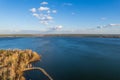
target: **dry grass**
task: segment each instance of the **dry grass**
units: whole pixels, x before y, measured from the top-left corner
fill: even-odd
[[[24,75],[23,77],[23,72],[27,70],[31,70],[36,68],[33,68],[31,63],[35,61],[37,61],[41,59],[41,56],[37,54],[38,53],[31,51],[33,50],[0,50],[0,80],[25,80]],[[46,73],[45,71],[41,71],[44,73],[46,74],[44,75],[49,76],[47,77],[51,80],[53,79],[47,74]]]

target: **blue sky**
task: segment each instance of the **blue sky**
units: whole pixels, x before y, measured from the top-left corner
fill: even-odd
[[[96,33],[115,34],[120,34],[120,0],[0,0],[0,33],[5,32],[3,33],[12,32],[21,32],[19,31],[25,32],[22,30],[27,30],[33,32],[31,31],[36,31],[54,33]]]

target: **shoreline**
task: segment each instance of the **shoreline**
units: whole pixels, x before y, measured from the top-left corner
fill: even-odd
[[[120,38],[120,34],[0,34],[0,38],[5,37],[84,37],[97,38]]]

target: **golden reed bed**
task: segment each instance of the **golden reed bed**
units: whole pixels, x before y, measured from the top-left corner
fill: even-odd
[[[50,80],[53,80],[47,73],[45,70],[39,67],[32,67],[32,62],[39,61],[41,58],[41,56],[37,54],[38,53],[31,51],[33,50],[21,50],[18,49],[14,50],[0,50],[0,80],[26,80],[24,76],[23,75],[24,72],[30,70],[34,70],[34,69],[42,71]]]

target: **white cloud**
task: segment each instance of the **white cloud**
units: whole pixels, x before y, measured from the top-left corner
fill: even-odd
[[[49,15],[41,14],[40,13],[39,18],[41,24],[45,24],[45,25],[50,23],[51,22],[52,22],[53,17]]]
[[[47,13],[50,14],[51,12],[52,11],[48,10]]]
[[[33,13],[33,15],[34,17],[39,18],[39,14],[35,13]]]
[[[57,11],[55,10],[53,10],[52,13],[57,13]]]
[[[52,20],[54,18],[48,15],[46,17],[47,20]]]
[[[48,25],[48,21],[46,21],[42,20],[44,21],[40,21],[41,24]]]
[[[36,8],[34,8],[30,9],[31,12],[35,13],[37,11]]]
[[[64,27],[61,25],[57,25],[59,26],[51,27],[50,30],[60,30]]]
[[[47,19],[43,16],[44,17],[40,17],[40,20],[44,20]]]
[[[33,13],[32,15],[38,19],[40,23],[47,26],[48,27],[50,27],[51,25],[55,26],[52,24],[54,22],[53,18],[54,20],[53,14],[57,13],[57,10],[53,9],[51,9],[51,8],[46,6],[47,3],[48,5],[48,2],[42,2],[39,8],[33,8],[29,10]],[[53,27],[50,29],[54,30],[58,30],[62,29],[62,26],[60,25],[58,26]],[[71,5],[69,2],[68,4],[64,4],[67,5]]]
[[[74,4],[70,3],[63,3],[63,6],[72,6]]]
[[[63,27],[64,26],[60,25],[56,27],[59,29],[62,29]]]
[[[47,5],[49,3],[47,2],[42,2],[41,5]]]
[[[110,24],[107,26],[120,26],[120,24]]]
[[[42,11],[47,11],[51,8],[46,7],[42,7],[42,6],[37,10]]]
[[[97,26],[98,30],[99,29],[112,27],[120,27],[120,24],[107,24],[109,25]]]
[[[54,18],[52,16],[48,15],[40,15],[40,19],[43,20],[52,20]]]

